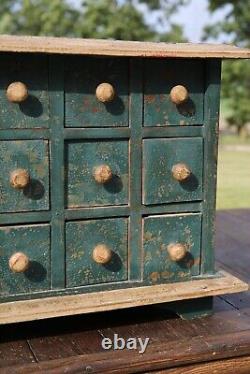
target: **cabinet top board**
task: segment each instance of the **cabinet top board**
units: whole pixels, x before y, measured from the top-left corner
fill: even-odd
[[[69,54],[88,55],[119,56],[152,57],[159,58],[163,57],[198,58],[250,58],[250,49],[239,48],[231,45],[220,44],[208,44],[202,43],[198,44],[186,43],[164,43],[128,41],[87,39],[76,38],[48,37],[22,36],[0,35],[0,52],[20,52],[43,53]]]

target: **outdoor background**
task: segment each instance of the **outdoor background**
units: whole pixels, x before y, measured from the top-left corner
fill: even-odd
[[[103,38],[109,38],[129,40],[145,40],[175,42],[196,42],[207,41],[217,43],[233,43],[239,46],[250,47],[250,0],[150,0],[146,1],[138,0],[0,0],[0,34],[13,34]],[[223,63],[222,98],[221,106],[217,205],[217,209],[246,208],[250,206],[250,61],[227,61]]]

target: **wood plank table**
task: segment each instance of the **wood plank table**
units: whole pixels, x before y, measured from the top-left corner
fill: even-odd
[[[239,294],[231,295],[215,298],[215,312],[213,316],[191,321],[184,321],[159,306],[150,306],[110,312],[62,318],[4,326],[0,326],[0,374],[31,373],[75,373],[124,373],[151,372],[175,374],[183,373],[188,374],[208,373],[233,374],[250,373],[250,291]],[[221,211],[217,213],[217,234],[216,241],[218,266],[233,273],[249,283],[250,277],[249,269],[250,261],[250,210],[244,210]],[[132,337],[151,338],[145,354],[139,354],[136,350],[104,351],[101,346],[102,337],[113,337],[115,333],[124,338]]]

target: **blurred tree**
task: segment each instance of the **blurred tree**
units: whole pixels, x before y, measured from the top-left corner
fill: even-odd
[[[171,23],[171,16],[177,11],[178,7],[188,2],[190,0],[88,0],[78,1],[62,0],[0,0],[0,33],[35,35],[70,36],[79,37],[108,38],[131,40],[144,40],[173,41],[177,42],[185,40],[183,35],[181,26]],[[152,24],[148,22],[149,14],[153,17],[154,21]]]
[[[229,123],[229,124],[237,126],[238,134],[245,136],[246,132],[244,126],[248,122],[250,122],[250,107],[249,103],[250,91],[250,66],[249,62],[241,61],[233,62],[227,61],[223,63],[223,83],[222,96],[226,101],[227,108],[229,108],[225,116]],[[205,28],[205,38],[211,37],[215,38],[219,35],[225,35],[227,42],[229,38],[234,43],[240,46],[246,47],[250,47],[250,2],[246,0],[239,1],[231,0],[209,0],[209,8],[211,12],[224,8],[227,12],[223,20],[215,25],[210,25]]]

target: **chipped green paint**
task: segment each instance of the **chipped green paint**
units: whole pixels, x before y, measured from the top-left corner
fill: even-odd
[[[144,282],[148,284],[162,283],[189,280],[192,275],[198,275],[200,267],[200,244],[201,222],[201,213],[188,213],[186,214],[177,214],[157,216],[149,216],[144,219]],[[176,262],[170,260],[167,249],[168,245],[174,243],[181,243],[186,245],[188,253],[182,261]]]
[[[48,68],[47,61],[48,59],[46,55],[20,54],[1,53],[0,68],[1,73],[0,76],[0,129],[19,129],[17,128],[27,129],[44,128],[49,127],[49,110],[48,87]],[[20,81],[27,86],[29,94],[28,98],[22,104],[17,104],[9,102],[6,96],[6,90],[9,84],[16,81]]]
[[[66,223],[66,287],[72,287],[100,283],[120,281],[126,280],[128,276],[127,261],[128,253],[128,223],[126,218],[114,218],[116,219],[89,220],[77,222],[72,222]],[[99,244],[104,244],[110,248],[112,252],[112,256],[111,261],[104,265],[95,263],[92,257],[93,249]]]
[[[202,170],[203,148],[203,142],[202,138],[180,138],[162,139],[147,139],[143,141],[143,169],[144,173],[143,180],[143,203],[147,205],[160,203],[180,202],[198,200],[202,200]],[[178,163],[185,163],[191,170],[191,175],[186,181],[180,182],[174,179],[171,171],[173,166]]]
[[[67,185],[66,189],[67,199],[67,206],[70,208],[94,206],[102,206],[128,204],[128,141],[119,141],[111,140],[109,141],[73,141],[67,143],[66,156],[66,161]],[[102,184],[96,182],[93,176],[93,171],[95,167],[103,164],[107,165],[111,168],[113,176],[109,182]]]
[[[0,298],[7,295],[20,294],[24,293],[29,294],[38,291],[50,289],[50,227],[47,223],[42,225],[12,226],[5,226],[0,228]],[[29,257],[30,263],[29,268],[23,273],[12,273],[8,265],[9,259],[15,252],[23,252]]]
[[[49,210],[49,176],[48,143],[47,141],[37,140],[16,140],[14,141],[2,141],[0,144],[0,167],[1,171],[0,184],[0,212],[19,212],[41,210]],[[10,176],[11,172],[19,168],[26,169],[29,173],[31,179],[29,185],[22,190],[13,188],[10,184]]]
[[[128,72],[128,59],[124,58],[113,58],[93,57],[71,56],[66,59],[65,78],[65,101],[66,127],[95,127],[128,126]],[[104,104],[98,101],[95,95],[96,87],[102,83],[108,83],[112,84],[115,90],[115,97],[111,102]]]
[[[203,108],[204,78],[204,60],[190,59],[149,59],[145,60],[144,73],[144,126],[165,126],[202,125],[203,121]],[[189,100],[184,104],[177,106],[170,101],[169,94],[172,88],[177,85],[184,85],[187,89],[189,93]]]

